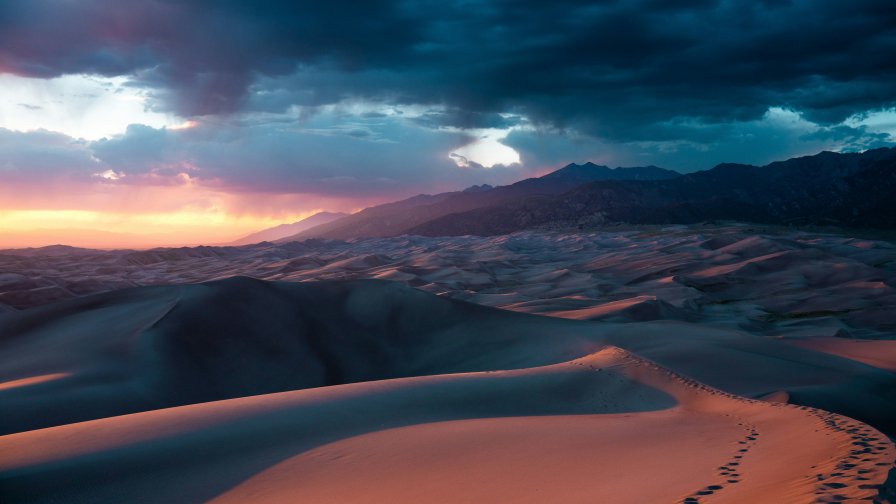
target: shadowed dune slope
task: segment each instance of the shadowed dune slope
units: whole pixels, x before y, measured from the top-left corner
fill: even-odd
[[[392,282],[373,280],[307,283],[268,282],[238,277],[206,284],[139,288],[93,295],[7,315],[0,320],[0,399],[6,407],[0,418],[0,432],[5,433],[191,403],[304,388],[414,375],[524,367],[557,362],[583,355],[596,346],[576,329],[576,323],[515,313],[435,296]]]

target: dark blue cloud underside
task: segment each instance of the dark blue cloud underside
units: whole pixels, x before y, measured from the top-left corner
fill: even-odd
[[[315,106],[352,98],[446,106],[447,113],[424,118],[432,124],[467,127],[500,125],[512,120],[495,114],[510,112],[553,127],[568,127],[606,139],[626,141],[685,139],[694,132],[668,125],[676,117],[692,117],[708,123],[759,119],[771,106],[791,107],[817,123],[834,124],[855,113],[896,105],[896,10],[889,1],[863,0],[853,2],[652,0],[588,2],[565,1],[277,2],[154,0],[136,3],[107,0],[39,0],[0,3],[0,70],[41,77],[84,72],[112,75],[135,74],[137,83],[154,87],[163,106],[188,116],[253,110],[282,111],[292,105]]]

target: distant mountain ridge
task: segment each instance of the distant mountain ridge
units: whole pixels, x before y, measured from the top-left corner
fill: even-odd
[[[70,246],[68,245],[57,244],[39,247],[18,248],[0,249],[0,255],[30,256],[34,255],[53,256],[78,255],[83,255],[96,253],[96,249]]]
[[[645,167],[625,168],[611,168],[601,165],[597,165],[591,162],[583,164],[570,164],[539,178],[543,180],[563,180],[567,182],[579,181],[585,183],[600,180],[661,180],[678,177],[680,173],[650,165]]]
[[[344,239],[359,237],[385,237],[406,234],[430,221],[450,215],[478,209],[511,204],[531,197],[560,195],[585,183],[601,180],[662,180],[680,177],[678,172],[655,167],[611,168],[590,163],[582,165],[571,164],[541,177],[527,179],[505,186],[492,187],[487,185],[474,186],[462,191],[444,193],[433,195],[420,195],[396,202],[371,207],[341,219],[314,227],[276,241],[283,242],[313,238]]]
[[[721,164],[711,169],[666,180],[640,181],[606,180],[587,183],[561,195],[517,200],[509,204],[448,215],[427,222],[409,230],[409,234],[434,236],[449,235],[495,235],[546,225],[585,226],[609,223],[658,224],[689,223],[712,220],[737,220],[767,224],[798,225],[829,225],[846,227],[896,229],[896,148],[881,148],[859,153],[839,153],[827,152],[773,163],[760,167],[731,163]]]
[[[338,212],[320,212],[296,222],[287,224],[283,224],[256,232],[227,244],[236,246],[257,243],[265,241],[275,241],[295,234],[319,225],[347,216],[349,214]]]

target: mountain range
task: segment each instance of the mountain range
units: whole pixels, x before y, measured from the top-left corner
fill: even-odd
[[[227,244],[235,246],[251,244],[268,241],[273,241],[294,235],[301,232],[316,226],[324,224],[347,216],[349,214],[337,212],[319,212],[304,219],[293,223],[283,224],[256,232]]]
[[[682,224],[716,220],[731,220],[780,225],[824,225],[859,228],[896,229],[896,202],[892,197],[896,188],[896,149],[882,148],[859,153],[839,153],[825,152],[812,156],[796,158],[759,167],[739,164],[721,164],[712,169],[665,180],[643,181],[604,180],[584,184],[566,193],[553,197],[520,199],[508,204],[461,213],[432,220],[410,230],[410,234],[431,235],[496,235],[546,225],[575,226],[582,227],[613,223],[650,224]]]
[[[652,166],[614,169],[590,163],[582,165],[572,164],[541,177],[527,179],[505,186],[493,187],[486,185],[474,186],[462,191],[450,192],[433,195],[420,195],[407,199],[368,208],[346,217],[311,228],[280,240],[282,242],[312,238],[345,239],[357,237],[383,237],[407,234],[415,234],[414,230],[432,221],[448,216],[475,210],[507,205],[511,206],[531,198],[556,196],[561,195],[585,183],[602,180],[652,181],[677,178],[680,173]]]
[[[717,220],[732,220],[779,225],[824,225],[861,228],[896,229],[896,201],[890,196],[896,192],[896,148],[879,148],[859,153],[824,152],[759,166],[725,163],[708,170],[684,174],[652,166],[614,169],[590,163],[569,165],[546,175],[499,187],[475,186],[463,191],[418,196],[368,208],[357,213],[315,226],[277,240],[283,242],[313,238],[341,239],[396,236],[405,234],[431,236],[494,235],[541,227],[583,228],[615,223],[648,224],[690,223]]]

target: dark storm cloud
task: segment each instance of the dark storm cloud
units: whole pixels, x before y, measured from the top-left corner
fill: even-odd
[[[398,64],[417,38],[415,17],[402,14],[399,5],[388,2],[276,2],[149,0],[141,2],[120,2],[116,0],[39,0],[31,2],[3,2],[0,7],[0,70],[39,78],[71,73],[93,73],[110,76],[136,73],[141,84],[154,85],[171,92],[169,105],[187,115],[229,112],[238,108],[249,85],[257,75],[281,75],[293,72],[300,65],[328,63],[343,71]]]
[[[517,115],[494,113],[485,113],[461,109],[446,110],[429,111],[411,120],[416,124],[431,128],[435,128],[447,126],[463,129],[488,128],[504,129],[522,124],[523,118]]]
[[[60,173],[60,166],[79,176],[88,176],[95,171],[99,165],[91,156],[89,145],[84,141],[74,139],[63,134],[42,130],[27,132],[17,132],[0,128],[0,174],[4,182],[45,181]]]
[[[160,104],[188,116],[243,111],[282,111],[293,105],[312,107],[348,99],[364,99],[390,103],[441,105],[448,112],[422,117],[428,126],[501,127],[513,120],[498,114],[509,112],[555,128],[571,128],[606,139],[666,141],[684,138],[694,131],[674,126],[677,118],[688,117],[707,124],[756,120],[772,106],[791,108],[813,121],[832,125],[855,113],[896,105],[896,12],[891,1],[861,0],[855,2],[655,0],[586,2],[562,1],[277,2],[154,0],[134,3],[111,0],[38,0],[0,4],[0,70],[41,77],[80,72],[135,76],[136,84],[154,87]]]

